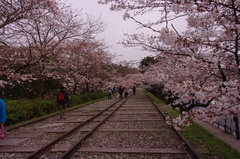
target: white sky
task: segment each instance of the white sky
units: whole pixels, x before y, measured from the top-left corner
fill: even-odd
[[[73,9],[79,9],[79,10],[83,9],[82,12],[83,14],[86,13],[93,16],[97,19],[99,17],[101,17],[102,21],[106,24],[105,32],[101,33],[99,38],[101,38],[105,39],[106,43],[112,47],[109,50],[110,52],[118,55],[118,56],[115,61],[121,61],[125,60],[129,62],[129,61],[134,60],[138,62],[142,60],[143,58],[147,56],[154,55],[153,53],[145,52],[140,50],[140,48],[133,48],[125,47],[121,44],[116,43],[121,42],[124,37],[123,33],[132,33],[136,31],[137,26],[134,22],[130,20],[124,21],[122,17],[123,17],[123,12],[115,12],[109,10],[109,5],[101,5],[96,2],[99,0],[66,0],[67,4],[71,3]]]

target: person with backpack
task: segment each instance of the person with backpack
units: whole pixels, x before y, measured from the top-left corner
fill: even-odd
[[[5,129],[4,125],[6,121],[6,115],[7,117],[6,112],[6,106],[4,100],[0,98],[0,140],[3,140],[6,136],[6,127]]]
[[[64,89],[66,88],[62,87],[61,86],[60,90],[57,95],[57,101],[59,105],[60,109],[60,119],[64,119],[64,117],[66,113],[67,106],[68,100],[68,95]]]

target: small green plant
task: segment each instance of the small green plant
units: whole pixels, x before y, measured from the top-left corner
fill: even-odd
[[[231,134],[231,132],[230,132],[226,130],[227,131],[223,131],[223,133],[227,134]]]

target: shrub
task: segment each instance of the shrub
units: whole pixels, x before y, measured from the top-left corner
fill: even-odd
[[[94,100],[108,96],[107,95],[107,93],[105,92],[94,92],[89,94],[89,98],[92,100]]]
[[[59,107],[57,106],[57,102],[53,100],[36,99],[30,100],[25,99],[22,99],[18,100],[5,100],[7,108],[7,120],[6,125],[9,125],[24,121],[29,120],[33,118],[43,116],[47,114],[53,113],[59,110]],[[97,93],[92,93],[89,95],[80,95],[82,96],[72,95],[69,98],[68,108],[69,107],[70,107],[86,103],[90,101],[105,97],[107,93],[103,92],[95,92]]]
[[[89,97],[91,100],[95,100],[99,98],[99,97],[98,93],[97,93],[93,92],[95,93],[91,93],[90,92]]]
[[[78,105],[89,102],[90,100],[90,98],[88,96],[84,95],[79,96],[75,95],[71,95],[69,98],[68,108],[69,107],[70,107]]]
[[[52,113],[58,110],[58,107],[57,107],[55,102],[53,101],[40,99],[36,99],[28,102],[32,104],[31,105],[32,111],[30,111],[34,113],[32,113],[32,117],[37,117],[42,116],[47,114]]]
[[[13,123],[25,121],[35,117],[38,117],[44,115],[48,113],[51,113],[57,110],[57,108],[53,101],[51,101],[40,99],[29,100],[23,99],[19,99],[21,100],[5,100],[7,107],[7,120],[6,125],[15,124]]]
[[[87,103],[88,102],[92,100],[88,97],[90,96],[85,95],[81,95],[80,97],[83,103]]]

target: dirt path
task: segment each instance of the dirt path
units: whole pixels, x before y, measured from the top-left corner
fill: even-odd
[[[217,136],[224,141],[230,145],[234,148],[238,150],[239,152],[240,150],[240,139],[236,139],[236,136],[232,134],[227,134],[223,132],[225,130],[215,127],[217,126],[214,126],[206,122],[199,122],[201,123],[197,123],[199,124]]]

